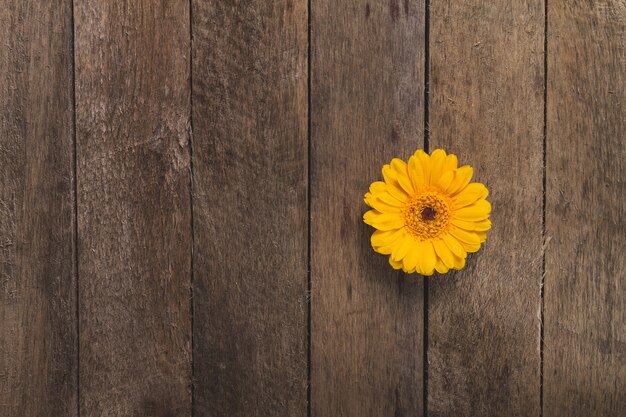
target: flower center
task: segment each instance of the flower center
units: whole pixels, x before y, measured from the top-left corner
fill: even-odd
[[[435,238],[439,236],[446,230],[449,223],[450,211],[449,205],[446,198],[436,191],[426,191],[419,194],[415,195],[407,202],[402,211],[406,225],[410,233],[419,240],[425,240]]]
[[[426,221],[430,221],[435,219],[436,215],[436,212],[432,207],[428,206],[424,208],[423,208],[421,212],[421,216],[422,220]]]

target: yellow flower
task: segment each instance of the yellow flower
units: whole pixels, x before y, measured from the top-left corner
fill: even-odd
[[[487,199],[488,189],[482,183],[470,183],[473,172],[472,166],[457,167],[457,157],[437,148],[430,156],[422,150],[417,150],[407,163],[395,158],[381,170],[385,181],[371,183],[369,192],[365,194],[365,203],[373,209],[364,214],[364,222],[376,229],[371,238],[372,247],[377,252],[389,256],[389,262],[394,269],[402,269],[408,273],[416,272],[423,275],[431,275],[435,272],[445,273],[452,269],[463,269],[468,252],[477,252],[486,238],[486,232],[492,226],[489,217],[491,206]]]

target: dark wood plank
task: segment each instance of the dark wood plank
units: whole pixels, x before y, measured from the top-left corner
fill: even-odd
[[[80,394],[81,414],[87,416],[189,416],[191,411],[191,248],[190,160],[188,127],[190,110],[189,65],[190,43],[188,2],[184,0],[157,2],[146,0],[127,2],[90,0],[76,2],[76,28],[77,150],[80,314]]]
[[[306,416],[307,350],[307,2],[303,0],[255,1],[243,3],[193,1],[193,90],[194,156],[194,310],[195,396],[196,416]]]
[[[73,181],[72,49],[71,2],[64,0],[45,1],[3,1],[0,10],[0,416],[77,416],[77,378],[76,286],[73,255]]]
[[[546,254],[545,299],[544,416],[623,416],[626,411],[626,259],[623,252],[626,245],[625,201],[626,107],[626,3],[618,1],[591,2],[577,1],[562,2],[550,1],[548,15],[548,86],[547,189],[546,232],[550,239]]]
[[[466,269],[454,274],[429,280],[429,380],[428,416],[538,416],[540,411],[540,289],[542,258],[543,99],[544,77],[543,55],[544,25],[543,3],[538,0],[512,1],[502,0],[488,3],[454,2],[432,2],[430,24],[430,149],[443,148],[458,155],[460,163],[474,166],[474,180],[485,183],[490,190],[492,229],[481,251],[468,257]]]
[[[372,181],[381,180],[381,167],[395,157],[406,158],[423,145],[424,61],[424,3],[420,1],[367,2],[358,0],[344,1],[320,0],[312,3],[312,211],[312,407],[313,415],[321,417],[357,416],[421,416],[423,403],[423,279],[416,275],[409,278],[390,267],[386,257],[374,253],[369,242],[373,230],[363,223],[362,216],[367,209],[362,200]]]

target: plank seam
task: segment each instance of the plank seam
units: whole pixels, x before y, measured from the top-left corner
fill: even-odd
[[[307,0],[307,299],[307,389],[307,417],[312,417],[312,390],[311,386],[312,380],[312,284],[311,267],[312,263],[311,250],[312,235],[311,208],[311,198],[312,180],[311,171],[312,151],[311,130],[312,122],[311,101],[312,72],[311,74],[312,46],[311,40],[312,34],[312,20],[311,13],[312,7],[311,0]]]
[[[548,66],[548,0],[544,0],[544,63],[544,94],[543,98],[544,102],[543,117],[543,139],[542,148],[543,153],[542,182],[543,193],[542,206],[542,260],[540,284],[540,373],[540,379],[539,383],[540,389],[540,417],[544,416],[544,325],[545,303],[545,289],[546,257],[545,253],[546,233],[546,218],[547,196],[547,128],[548,118],[547,114]]]
[[[76,113],[77,109],[76,92],[76,45],[75,22],[75,5],[73,0],[70,7],[71,43],[72,75],[71,79],[72,89],[72,175],[73,186],[72,189],[73,197],[72,208],[73,212],[72,219],[73,223],[72,232],[72,241],[73,271],[75,286],[75,311],[76,322],[75,326],[76,338],[76,413],[77,417],[81,416],[80,403],[81,396],[80,391],[80,298],[79,279],[78,233],[77,168],[77,128]]]
[[[195,405],[196,401],[195,394],[196,383],[195,378],[195,345],[194,341],[195,325],[194,282],[195,284],[195,264],[194,260],[195,256],[194,250],[195,246],[194,195],[194,164],[193,141],[193,110],[194,106],[193,99],[193,6],[193,0],[189,0],[188,6],[189,8],[189,122],[188,131],[189,155],[190,159],[189,168],[190,223],[191,233],[190,275],[190,319],[191,333],[190,337],[191,351],[191,417],[195,417]]]
[[[429,48],[430,40],[430,0],[425,0],[424,33],[424,112],[423,116],[424,120],[424,151],[429,152],[430,145],[429,124],[429,95],[430,77],[429,73],[430,69],[430,52]],[[423,277],[424,284],[423,323],[423,416],[428,417],[428,377],[429,373],[428,364],[428,353],[429,315],[429,282],[428,277]]]

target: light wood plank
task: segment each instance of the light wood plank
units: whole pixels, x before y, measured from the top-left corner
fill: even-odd
[[[182,0],[156,2],[145,0],[126,2],[87,0],[76,2],[76,86],[80,317],[80,407],[82,416],[189,416],[191,412],[191,230],[189,124],[190,106],[189,67],[190,41],[188,1]]]
[[[538,416],[540,412],[540,287],[542,260],[543,97],[544,85],[543,45],[544,35],[544,4],[537,0],[514,1],[502,0],[489,2],[431,2],[430,33],[430,149],[443,148],[458,155],[461,164],[471,164],[475,170],[475,180],[485,183],[490,190],[493,227],[481,252],[468,256],[466,269],[454,274],[432,278],[429,283],[428,416]]]
[[[73,253],[73,150],[71,1],[61,0],[45,2],[9,0],[2,2],[0,9],[0,415],[31,417],[49,415],[62,417],[77,416],[77,377],[76,286]]]
[[[385,256],[374,253],[369,243],[372,231],[361,219],[366,209],[362,197],[372,181],[381,180],[380,168],[394,157],[406,158],[423,145],[424,61],[424,3],[420,1],[367,2],[358,0],[342,1],[321,0],[312,2],[312,179],[312,236],[312,415],[320,417],[360,416],[421,416],[423,404],[423,288],[421,276],[408,277],[391,269]]]
[[[195,283],[194,290],[195,416],[278,416],[304,417],[307,413],[307,6],[306,0],[254,1],[238,4],[216,1],[208,2],[193,0],[194,223],[195,227],[194,258]]]
[[[626,246],[625,199],[626,115],[626,3],[619,1],[586,2],[582,1],[549,1],[548,84],[547,208],[546,217],[547,236],[551,238],[546,253],[545,300],[545,416],[623,416],[626,412],[626,261],[623,251]]]

